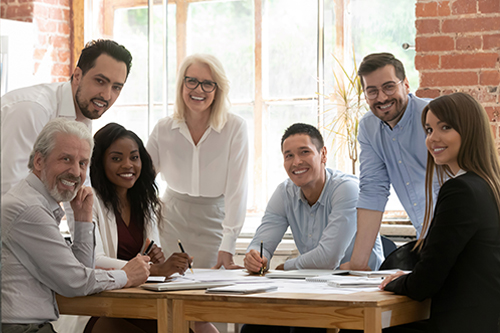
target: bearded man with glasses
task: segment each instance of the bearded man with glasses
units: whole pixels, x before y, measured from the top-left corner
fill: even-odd
[[[371,111],[365,115],[359,123],[360,161],[360,191],[357,206],[357,235],[351,261],[340,266],[341,269],[368,270],[368,259],[379,232],[383,214],[389,196],[391,183],[394,188],[419,237],[423,222],[425,207],[425,195],[424,188],[427,153],[425,142],[426,135],[421,126],[421,112],[430,100],[419,98],[410,93],[410,88],[403,64],[390,53],[375,53],[365,57],[359,67],[358,74],[361,80],[366,100]],[[435,190],[439,189],[436,183]]]

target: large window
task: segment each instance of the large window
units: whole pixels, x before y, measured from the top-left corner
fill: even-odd
[[[414,49],[403,50],[402,43],[413,44],[415,37],[415,0],[405,0],[385,5],[383,0],[234,0],[221,1],[199,0],[169,1],[151,0],[85,0],[85,40],[102,37],[111,38],[124,45],[131,51],[134,58],[131,73],[118,101],[102,118],[94,123],[94,131],[110,121],[118,122],[134,131],[145,141],[157,120],[172,113],[176,68],[185,56],[194,53],[211,53],[221,60],[231,82],[232,111],[246,119],[250,136],[249,195],[247,220],[243,232],[252,233],[258,224],[267,202],[277,185],[286,178],[280,148],[280,138],[285,128],[298,121],[322,126],[325,107],[317,92],[327,94],[334,81],[332,71],[334,64],[332,53],[344,61],[348,67],[352,60],[352,49],[358,62],[368,53],[382,51],[391,52],[405,62],[412,89],[416,90],[418,77],[413,65]],[[342,166],[343,157],[329,155],[329,166],[335,168]],[[400,204],[391,200],[390,209],[401,210]]]

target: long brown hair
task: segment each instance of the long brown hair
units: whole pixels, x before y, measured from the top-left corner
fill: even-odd
[[[500,213],[500,165],[499,158],[488,116],[481,104],[468,94],[459,92],[439,97],[429,103],[422,112],[422,124],[425,128],[427,112],[431,111],[438,119],[446,123],[460,134],[461,142],[457,158],[458,165],[462,170],[474,172],[488,183],[492,190]],[[433,178],[435,169],[440,186],[444,183],[445,177],[453,174],[447,165],[436,165],[432,156],[428,151],[425,185],[426,203],[424,221],[420,237],[415,247],[421,249],[423,244],[423,240],[427,232],[433,216]]]

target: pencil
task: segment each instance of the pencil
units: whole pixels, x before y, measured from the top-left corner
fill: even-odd
[[[260,257],[262,260],[263,256],[263,241],[261,241],[260,248]],[[262,264],[260,271],[260,275],[263,275],[264,271],[264,265]]]
[[[178,244],[180,249],[182,253],[186,253],[185,252],[180,240],[178,240]],[[194,273],[194,272],[188,260],[188,266],[192,273],[193,275]]]

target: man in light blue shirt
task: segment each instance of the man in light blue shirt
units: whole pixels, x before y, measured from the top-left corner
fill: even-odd
[[[410,93],[409,83],[402,63],[390,53],[378,53],[366,56],[360,65],[358,72],[360,76],[366,99],[371,111],[364,116],[359,124],[360,162],[360,191],[357,206],[357,237],[350,263],[343,264],[341,269],[366,270],[371,248],[378,234],[389,193],[391,183],[419,236],[421,230],[425,211],[425,193],[424,188],[427,153],[425,142],[425,132],[422,127],[421,112],[430,100],[419,98]]]
[[[300,253],[298,257],[289,260],[275,268],[288,270],[299,269],[337,269],[341,263],[349,260],[354,244],[354,236],[356,232],[356,205],[358,198],[358,182],[355,177],[326,168],[327,151],[320,133],[314,126],[298,123],[289,127],[282,136],[281,146],[284,159],[284,166],[289,178],[279,185],[269,202],[261,224],[248,248],[244,261],[245,269],[257,273],[263,268],[269,268],[269,263],[277,246],[281,241],[286,229],[290,227],[297,247]],[[241,333],[324,333],[327,329],[254,325],[243,325]],[[370,254],[369,264],[372,270],[377,270],[383,259],[382,245],[379,236]],[[260,246],[263,240],[263,258],[260,257]]]
[[[356,232],[356,205],[358,198],[358,183],[356,177],[325,168],[327,153],[320,133],[315,127],[305,124],[294,124],[287,129],[282,139],[282,149],[284,160],[284,166],[290,178],[280,184],[269,201],[264,217],[248,249],[244,260],[245,266],[249,271],[258,272],[262,266],[267,267],[277,246],[281,241],[286,230],[290,226],[296,245],[300,253],[298,257],[288,260],[277,268],[286,270],[299,269],[335,269],[344,261],[348,261],[354,244],[353,239]],[[381,240],[377,236],[377,242],[371,252],[370,261],[370,269],[377,269],[383,259]],[[264,241],[263,259],[260,258],[260,242]]]

